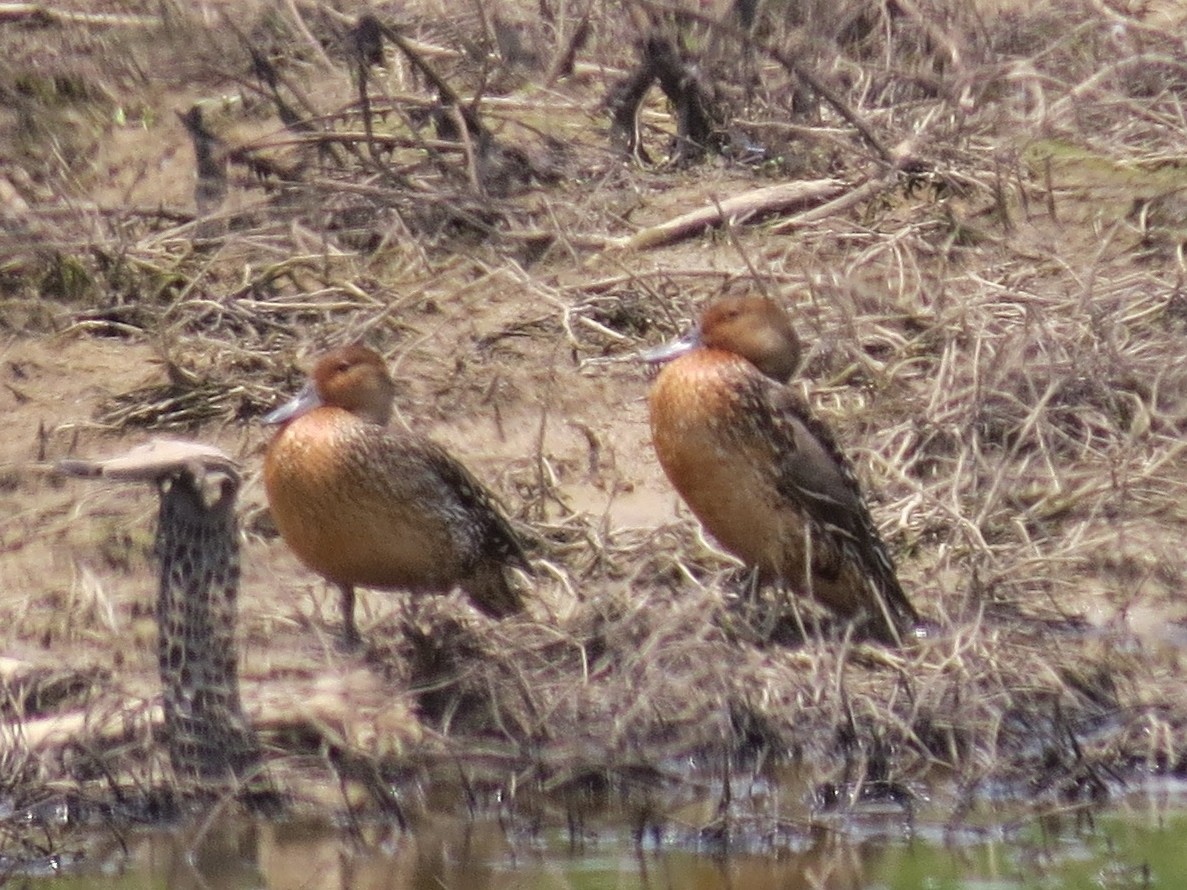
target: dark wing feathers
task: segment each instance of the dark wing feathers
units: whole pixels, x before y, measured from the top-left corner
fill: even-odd
[[[422,447],[435,472],[456,497],[461,507],[475,522],[479,531],[482,552],[485,557],[525,569],[530,568],[519,537],[493,496],[463,465],[434,443],[424,442]]]
[[[918,615],[899,584],[894,565],[869,511],[851,464],[827,427],[813,416],[807,404],[793,390],[763,378],[760,385],[768,410],[757,413],[772,424],[771,441],[778,442],[783,450],[776,458],[778,466],[776,484],[781,493],[799,503],[822,531],[832,536],[845,554],[870,581],[897,623],[918,620]]]
[[[420,520],[437,523],[440,533],[451,540],[461,577],[457,581],[480,610],[497,618],[522,610],[522,597],[510,582],[505,569],[512,567],[532,571],[519,537],[492,494],[458,461],[443,448],[428,439],[388,431],[379,435],[366,425],[360,425],[354,432],[360,437],[358,448],[342,448],[343,453],[357,455],[369,470],[376,465],[390,465],[391,471],[369,474],[387,489],[386,495],[395,503],[409,502],[431,505]]]

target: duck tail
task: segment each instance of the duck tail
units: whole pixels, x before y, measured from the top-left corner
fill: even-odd
[[[524,604],[521,592],[513,586],[508,576],[508,572],[503,562],[488,561],[479,565],[473,575],[463,586],[475,607],[485,615],[498,619],[523,611]]]

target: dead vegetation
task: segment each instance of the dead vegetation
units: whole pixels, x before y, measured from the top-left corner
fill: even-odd
[[[1032,13],[1027,4],[835,3],[742,5],[715,17],[649,2],[455,12],[426,1],[411,7],[370,6],[383,43],[355,8],[308,3],[227,7],[216,29],[178,8],[119,6],[129,21],[42,18],[2,28],[0,147],[0,324],[9,343],[99,342],[115,367],[146,344],[162,364],[154,379],[98,396],[88,425],[61,403],[39,413],[37,359],[5,367],[12,416],[47,424],[30,454],[31,431],[5,454],[3,496],[15,505],[0,542],[10,567],[39,540],[80,549],[101,574],[89,601],[73,582],[6,569],[3,608],[15,647],[2,675],[0,750],[13,813],[69,792],[90,800],[168,785],[168,770],[151,736],[152,671],[121,649],[147,605],[117,591],[153,574],[130,530],[147,527],[144,501],[131,508],[112,558],[78,529],[110,516],[94,497],[69,511],[27,464],[160,429],[230,441],[250,466],[261,440],[232,435],[298,383],[296,360],[328,344],[362,338],[385,353],[402,383],[400,414],[482,469],[533,539],[533,618],[491,624],[452,597],[377,609],[364,668],[305,641],[320,630],[283,590],[268,590],[240,623],[248,659],[288,646],[245,680],[244,705],[263,732],[278,784],[298,802],[323,780],[344,776],[401,819],[426,779],[463,783],[472,801],[570,801],[582,787],[649,801],[648,819],[713,775],[797,762],[814,810],[910,799],[929,782],[952,781],[957,821],[990,791],[1054,802],[1099,800],[1137,771],[1183,772],[1186,710],[1182,669],[1187,400],[1182,203],[1187,50],[1158,11],[1068,0]],[[678,330],[707,298],[750,288],[788,301],[810,346],[807,392],[861,467],[906,588],[934,628],[900,652],[856,644],[828,630],[797,638],[774,591],[758,603],[688,517],[665,517],[637,401],[646,386],[632,353]],[[638,134],[617,145],[606,103],[640,59],[636,40],[655,30],[713,103],[713,140],[694,151],[662,98],[639,89]],[[244,496],[245,564],[280,558],[250,487]],[[730,202],[803,179],[809,204]],[[652,490],[651,522],[624,521],[617,505]],[[701,215],[673,239],[663,225],[693,210]],[[99,604],[63,619],[61,605]],[[720,818],[751,818],[740,801]],[[346,792],[329,806],[364,806]]]

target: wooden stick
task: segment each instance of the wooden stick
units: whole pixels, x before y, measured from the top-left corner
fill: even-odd
[[[697,235],[710,228],[726,223],[737,224],[753,218],[784,212],[829,199],[844,190],[844,184],[838,180],[827,179],[788,183],[752,190],[708,205],[639,231],[630,237],[608,240],[606,248],[640,250],[668,244]]]
[[[776,234],[784,234],[796,228],[801,228],[842,212],[871,198],[887,186],[887,179],[879,177],[867,180],[839,197],[796,214],[771,227],[771,231]]]
[[[15,724],[5,725],[6,734],[21,739],[23,748],[32,752],[41,752],[48,748],[56,748],[84,739],[88,745],[103,747],[124,743],[131,734],[131,729],[143,720],[151,726],[164,726],[163,710],[159,704],[129,702],[126,707],[101,716],[87,710],[77,710],[31,719]]]
[[[161,17],[129,14],[101,13],[88,13],[58,9],[52,4],[30,3],[0,3],[0,23],[32,20],[60,25],[69,24],[88,25],[98,27],[133,27],[142,28],[157,27],[162,24]]]

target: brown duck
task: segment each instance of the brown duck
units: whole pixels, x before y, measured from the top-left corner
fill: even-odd
[[[508,580],[508,568],[527,565],[519,540],[488,491],[462,465],[437,444],[421,436],[388,430],[395,386],[380,355],[368,348],[355,345],[333,350],[317,362],[307,386],[293,400],[268,415],[264,422],[282,425],[267,449],[264,472],[267,495],[278,531],[301,561],[340,588],[346,642],[354,646],[360,639],[354,618],[354,587],[359,586],[425,592],[443,592],[459,586],[479,610],[495,618],[522,610],[521,596]]]
[[[788,315],[774,300],[758,297],[725,298],[708,306],[692,333],[643,357],[664,365],[652,388],[649,401],[653,444],[666,475],[700,521],[723,547],[757,572],[760,582],[781,582],[859,624],[884,641],[897,643],[919,618],[897,579],[895,568],[873,522],[851,466],[831,434],[798,395],[784,385],[800,365],[801,346]]]

